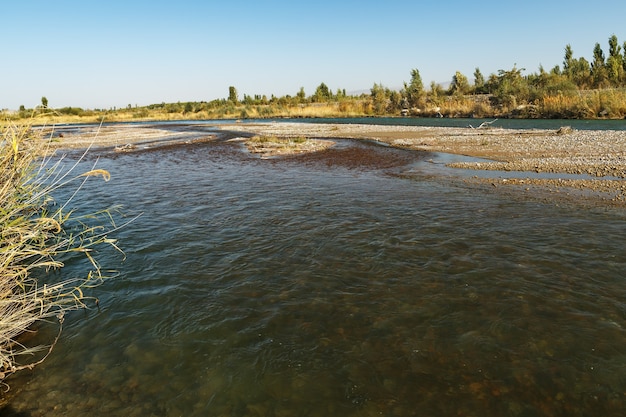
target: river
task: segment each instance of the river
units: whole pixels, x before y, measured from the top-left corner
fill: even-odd
[[[624,244],[626,213],[621,208],[583,207],[473,186],[427,173],[425,154],[346,140],[339,145],[344,153],[362,152],[392,161],[384,166],[345,164],[331,158],[260,159],[245,152],[240,142],[215,141],[132,153],[95,152],[99,167],[111,171],[111,182],[89,181],[73,204],[89,211],[121,203],[125,217],[141,216],[115,234],[127,258],[106,250],[99,254],[103,267],[119,269],[119,276],[92,290],[101,307],[69,314],[61,339],[50,357],[32,372],[23,372],[9,379],[8,405],[1,415],[38,416],[477,416],[621,416],[626,408],[626,255]],[[69,261],[63,272],[81,274],[85,264]],[[56,329],[43,327],[36,338],[51,341]]]

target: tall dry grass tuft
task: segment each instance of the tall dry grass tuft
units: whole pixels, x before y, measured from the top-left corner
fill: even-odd
[[[116,242],[107,235],[116,229],[109,210],[82,216],[70,209],[72,201],[55,202],[51,195],[60,188],[70,186],[73,197],[90,177],[97,176],[109,180],[109,172],[95,168],[80,174],[76,174],[78,163],[63,169],[62,158],[54,160],[46,158],[46,140],[28,126],[7,124],[0,131],[0,382],[19,370],[33,368],[47,357],[56,343],[56,339],[46,346],[28,347],[20,341],[21,336],[34,331],[33,326],[42,322],[55,322],[61,331],[64,314],[70,310],[86,307],[90,299],[84,290],[99,284],[105,277],[93,254],[94,249],[101,245],[109,245],[117,249]],[[62,259],[76,254],[86,257],[92,267],[83,277],[60,279],[50,271],[63,268]]]

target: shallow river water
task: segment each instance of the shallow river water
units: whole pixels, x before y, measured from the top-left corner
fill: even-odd
[[[115,235],[126,254],[125,261],[115,252],[100,254],[103,266],[118,269],[121,275],[94,290],[101,308],[71,313],[57,347],[44,364],[10,379],[9,403],[1,415],[38,416],[499,416],[621,416],[626,408],[626,216],[623,210],[550,203],[419,173],[428,156],[359,142],[342,142],[337,152],[365,154],[391,163],[355,165],[324,157],[263,160],[247,154],[238,143],[217,141],[138,153],[100,155],[99,167],[112,171],[111,182],[90,181],[75,204],[94,209],[122,203],[125,215],[143,215]],[[56,333],[43,327],[37,338],[50,341]],[[85,265],[68,262],[66,273],[77,273]]]

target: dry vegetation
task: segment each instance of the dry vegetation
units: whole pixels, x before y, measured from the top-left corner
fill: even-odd
[[[313,103],[295,103],[278,99],[272,102],[260,104],[231,103],[219,100],[209,103],[185,103],[193,110],[187,111],[184,104],[156,106],[100,111],[87,111],[77,114],[64,114],[54,111],[8,114],[4,114],[5,119],[15,122],[30,120],[37,124],[84,123],[147,121],[244,119],[299,118],[339,118],[385,116],[436,117],[510,118],[614,119],[621,119],[626,117],[626,88],[615,89],[581,90],[542,94],[531,100],[511,99],[505,102],[495,101],[495,96],[487,94],[441,95],[424,94],[417,106],[404,110],[394,105],[386,98],[383,106],[378,106],[371,94]]]
[[[19,111],[2,111],[4,118],[12,121],[36,117],[39,123],[80,123],[101,121],[245,119],[324,117],[398,116],[436,117],[602,119],[622,119],[626,117],[626,44],[620,45],[616,35],[611,35],[607,56],[598,42],[593,49],[593,58],[575,57],[570,45],[566,45],[563,64],[546,71],[541,65],[535,73],[527,73],[525,68],[502,69],[485,77],[476,66],[472,84],[466,75],[456,71],[447,89],[433,80],[429,89],[425,87],[418,69],[411,69],[410,81],[397,91],[376,83],[365,93],[349,94],[338,88],[335,93],[323,82],[308,97],[303,86],[297,94],[284,96],[246,95],[241,100],[235,87],[230,85],[228,98],[208,101],[151,104],[146,106],[129,105],[123,108],[97,109],[84,109],[76,107],[53,108],[48,106],[48,99],[42,96],[41,105],[31,109],[20,106]]]
[[[308,139],[304,137],[287,137],[267,136],[256,136],[246,140],[247,149],[254,154],[258,154],[262,157],[282,156],[323,150],[328,148],[334,144],[332,141],[319,139]]]
[[[71,200],[56,203],[51,195],[61,188],[71,186],[78,192],[82,184],[91,177],[98,176],[108,180],[109,172],[94,168],[81,174],[75,173],[76,165],[70,168],[63,168],[62,159],[51,160],[43,158],[45,143],[38,134],[27,126],[10,125],[1,129],[0,140],[0,383],[17,371],[31,368],[41,362],[50,352],[56,341],[50,341],[50,345],[34,347],[21,343],[21,336],[34,331],[37,324],[55,322],[61,329],[65,313],[69,310],[86,307],[91,298],[83,291],[100,283],[104,279],[99,266],[91,251],[98,245],[116,245],[107,235],[114,229],[110,211],[82,215],[71,210]],[[62,259],[70,255],[85,256],[92,268],[80,277],[63,277],[63,273],[51,274],[52,270],[60,270],[64,265]]]

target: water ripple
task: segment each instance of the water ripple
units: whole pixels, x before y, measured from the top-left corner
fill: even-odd
[[[142,217],[118,235],[127,254],[121,277],[98,289],[101,311],[75,314],[54,355],[32,374],[18,376],[12,382],[11,407],[37,415],[233,415],[250,416],[309,415],[313,416],[412,415],[512,415],[618,416],[623,412],[626,388],[626,290],[623,279],[626,261],[622,245],[624,218],[619,212],[581,211],[573,207],[556,207],[438,181],[397,178],[384,169],[330,166],[322,160],[262,161],[222,143],[210,143],[157,152],[124,155],[101,161],[114,175],[109,187],[85,205],[122,203],[129,214],[143,212]],[[42,329],[43,340],[53,334]]]

